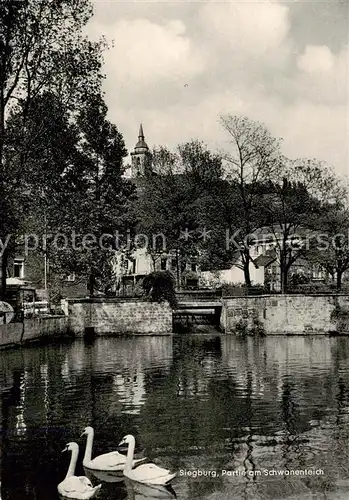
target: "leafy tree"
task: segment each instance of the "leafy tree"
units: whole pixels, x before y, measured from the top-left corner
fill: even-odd
[[[320,219],[321,231],[318,238],[311,247],[308,257],[309,261],[322,267],[336,280],[336,285],[337,291],[341,291],[344,272],[349,271],[349,211],[342,198],[336,203],[329,204],[324,210]]]
[[[159,148],[153,151],[153,171],[145,176],[140,188],[136,211],[139,222],[138,229],[156,240],[159,245],[150,245],[148,250],[152,257],[155,265],[156,259],[166,252],[173,253],[176,260],[176,273],[177,287],[181,282],[181,275],[185,268],[186,260],[197,257],[203,238],[200,225],[203,219],[202,213],[203,201],[207,195],[211,184],[217,181],[221,175],[221,160],[219,156],[212,153],[201,142],[193,141],[177,147],[175,154],[164,148]]]
[[[64,226],[66,233],[73,232],[77,235],[75,248],[70,252],[65,251],[57,254],[57,260],[62,268],[86,276],[91,296],[97,288],[105,290],[107,281],[111,286],[113,269],[111,263],[112,258],[122,242],[119,235],[126,234],[128,229],[133,223],[130,204],[134,197],[134,185],[123,175],[125,171],[123,160],[127,153],[122,135],[114,124],[107,120],[107,107],[100,95],[90,97],[78,117],[76,123],[80,134],[79,147],[83,161],[83,169],[78,162],[78,181],[75,193],[70,192],[74,206],[70,203],[67,208]]]
[[[118,244],[116,231],[121,232],[130,221],[127,215],[127,206],[134,190],[133,185],[123,177],[124,170],[123,159],[126,154],[123,138],[115,126],[106,119],[107,108],[100,95],[90,96],[80,108],[79,114],[72,120],[64,105],[54,93],[44,93],[33,100],[28,110],[25,132],[21,134],[21,114],[14,115],[8,126],[12,139],[7,149],[9,153],[8,167],[19,167],[19,158],[11,154],[13,148],[15,152],[19,142],[26,145],[26,155],[21,182],[21,190],[27,213],[23,220],[22,229],[27,233],[33,233],[39,245],[34,249],[49,261],[51,286],[57,277],[75,272],[81,278],[87,278],[91,295],[96,288],[104,291],[111,286],[113,270],[111,260]]]
[[[70,119],[66,108],[56,95],[50,92],[46,92],[33,99],[27,108],[26,127],[22,128],[22,108],[12,114],[7,123],[7,142],[5,152],[5,163],[7,174],[7,186],[11,188],[8,193],[16,204],[17,230],[17,241],[23,246],[20,234],[32,235],[29,241],[30,246],[37,254],[41,254],[41,263],[48,257],[48,239],[52,243],[53,235],[59,233],[68,209],[74,214],[73,199],[80,190],[84,190],[83,180],[81,175],[84,164],[82,155],[78,148],[79,135],[76,126]],[[24,161],[21,155],[26,156]]]
[[[332,173],[319,162],[299,159],[294,161],[285,161],[283,172],[285,176],[281,182],[270,182],[269,191],[261,200],[260,211],[264,216],[264,224],[269,230],[272,235],[276,250],[277,259],[280,266],[281,280],[281,293],[287,293],[288,278],[291,268],[301,257],[307,258],[312,247],[318,236],[320,218],[326,209],[326,198],[336,185],[336,180]]]
[[[207,237],[202,244],[202,248],[200,264],[202,270],[213,270],[224,269],[239,261],[240,253],[239,249],[230,240],[231,236],[240,228],[241,217],[238,208],[239,197],[238,188],[235,182],[230,180],[221,178],[210,186],[210,191],[202,202],[202,226],[206,228],[207,233]]]
[[[175,308],[177,305],[177,301],[175,291],[175,279],[173,275],[168,271],[159,271],[157,272],[153,272],[144,277],[142,283],[142,287],[147,297],[153,302],[159,302],[168,301],[171,307]]]
[[[12,196],[13,190],[13,175],[9,174],[8,121],[13,115],[17,115],[17,130],[20,123],[24,134],[26,129],[26,120],[32,109],[32,103],[45,91],[54,92],[72,115],[76,106],[85,96],[98,91],[101,83],[101,50],[104,42],[91,43],[83,34],[83,30],[92,13],[90,0],[62,0],[58,2],[53,0],[3,0],[0,4],[0,194],[2,218],[0,226],[0,237],[4,240],[8,234],[18,229],[18,221],[20,217],[17,211],[19,205]],[[10,161],[22,170],[27,159],[26,143],[15,151],[17,158]],[[7,254],[2,254],[1,295],[4,296],[6,288],[6,270]]]
[[[74,183],[75,189],[81,180],[84,158],[78,148],[79,138],[79,132],[76,125],[71,119],[67,110],[56,94],[49,92],[45,92],[33,99],[27,108],[26,126],[22,127],[23,106],[16,111],[7,122],[7,142],[5,152],[5,165],[8,179],[10,180],[12,174],[11,197],[18,196],[26,211],[35,210],[35,216],[42,222],[45,216],[48,224],[54,222],[57,227],[62,205],[68,201]],[[21,173],[20,180],[17,174]]]
[[[256,122],[244,117],[226,115],[220,117],[221,125],[230,137],[230,151],[223,154],[226,164],[226,170],[227,178],[233,181],[237,188],[235,200],[236,211],[240,220],[239,230],[234,239],[238,243],[246,285],[251,286],[250,272],[249,268],[251,260],[249,235],[260,225],[259,210],[260,187],[278,176],[281,162],[280,141],[272,136],[263,124]]]

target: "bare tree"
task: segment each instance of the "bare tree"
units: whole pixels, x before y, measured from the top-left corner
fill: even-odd
[[[222,126],[230,136],[230,151],[222,154],[226,164],[226,177],[236,184],[238,193],[236,210],[239,214],[241,223],[238,234],[242,264],[246,285],[250,287],[251,283],[249,266],[251,261],[249,236],[260,223],[258,211],[260,197],[267,183],[279,175],[282,164],[280,149],[280,140],[273,137],[264,125],[244,117],[226,115],[219,117]]]
[[[333,204],[341,191],[341,186],[339,181],[328,166],[317,160],[299,159],[291,161],[285,159],[283,169],[283,177],[281,181],[275,180],[270,183],[270,188],[261,202],[260,211],[265,217],[265,224],[273,236],[278,262],[280,267],[281,293],[287,293],[288,280],[291,268],[301,258],[309,259],[310,255],[315,255],[313,250],[319,239],[320,231],[324,229],[324,218],[329,209]]]
[[[324,186],[324,197],[322,214],[317,223],[321,229],[321,237],[311,248],[309,255],[310,261],[323,267],[336,281],[337,292],[341,290],[344,273],[349,270],[349,216],[348,193],[348,188],[333,175],[331,181]]]

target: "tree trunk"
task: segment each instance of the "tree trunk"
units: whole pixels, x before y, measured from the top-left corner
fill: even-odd
[[[245,282],[246,287],[250,288],[251,287],[250,268],[249,270],[250,258],[249,251],[245,249],[242,253],[243,267],[244,276]]]
[[[342,286],[342,271],[337,269],[336,276],[336,287],[337,291],[340,291]]]
[[[286,264],[282,264],[284,265],[280,265],[280,269],[281,287],[281,292],[282,294],[286,294],[287,292],[288,284],[288,280],[289,266]]]
[[[176,250],[176,266],[177,284],[177,288],[180,289],[180,265],[179,252],[177,248]]]
[[[89,276],[88,283],[88,289],[90,297],[93,297],[95,288],[95,275],[93,271],[91,271]]]
[[[8,253],[7,249],[4,249],[1,259],[0,274],[1,272],[0,287],[1,287],[0,292],[0,299],[4,301],[6,301],[6,283],[7,271],[8,257]]]
[[[158,256],[156,255],[151,254],[152,265],[153,267],[153,272],[157,271],[156,270],[156,262],[158,258]]]
[[[4,104],[3,89],[0,89],[0,205],[4,198],[5,191],[4,182],[4,171],[3,158],[4,146],[5,124],[5,109]],[[0,266],[0,298],[5,301],[6,293],[6,282],[7,260],[7,254],[6,249],[4,249],[2,257],[0,257],[1,261]],[[0,220],[1,227],[0,228],[0,234],[4,235],[5,233],[3,225]],[[1,218],[2,220],[6,219],[6,213],[1,213]]]

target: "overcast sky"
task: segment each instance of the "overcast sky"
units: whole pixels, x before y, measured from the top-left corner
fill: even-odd
[[[304,157],[316,158],[329,162],[342,176],[349,173],[348,139],[349,135],[349,70],[348,65],[349,2],[310,0],[284,2],[278,1],[186,1],[94,0],[95,14],[89,26],[89,33],[92,38],[104,34],[113,46],[105,55],[105,89],[110,118],[124,135],[127,148],[131,152],[137,140],[139,122],[143,123],[145,135],[149,146],[166,145],[172,148],[177,144],[195,138],[203,140],[213,149],[227,148],[228,137],[217,121],[220,114],[244,115],[266,124],[272,134],[283,139],[283,152],[291,158]]]

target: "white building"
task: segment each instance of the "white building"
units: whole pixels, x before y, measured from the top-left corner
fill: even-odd
[[[281,230],[277,230],[263,227],[253,232],[254,241],[250,248],[250,252],[251,260],[249,264],[250,278],[253,285],[264,285],[268,283],[271,291],[280,291],[281,287],[280,265],[280,261],[279,257],[282,234]],[[205,271],[201,273],[201,281],[212,285],[227,284],[244,284],[245,280],[241,257],[237,251],[236,256],[236,260],[230,268],[216,271]],[[290,268],[290,275],[295,274],[307,276],[311,281],[323,281],[326,276],[325,270],[319,265],[313,265],[304,258],[299,257]],[[304,228],[299,228],[299,231],[290,237],[286,242],[287,245],[293,245],[295,249],[294,251],[298,251],[298,246],[306,243],[308,237],[315,234]]]

